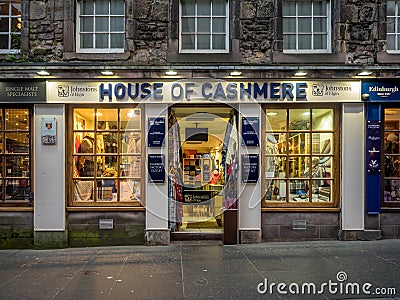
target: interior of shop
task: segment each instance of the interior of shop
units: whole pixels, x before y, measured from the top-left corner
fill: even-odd
[[[229,169],[236,154],[236,130],[234,112],[232,108],[227,106],[215,107],[200,106],[190,107],[171,107],[169,121],[170,147],[169,151],[171,167],[170,172],[171,186],[175,193],[179,183],[181,189],[178,194],[170,195],[170,210],[173,206],[169,221],[174,221],[171,227],[172,230],[188,232],[221,232],[223,227],[222,211],[231,205],[229,195],[235,188],[234,178]]]

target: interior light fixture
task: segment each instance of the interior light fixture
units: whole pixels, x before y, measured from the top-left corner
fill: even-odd
[[[372,74],[372,72],[367,70],[364,70],[360,72],[356,75],[361,76],[368,76]]]
[[[279,113],[275,112],[274,112],[270,111],[272,112],[267,112],[266,115],[269,116],[275,116]]]
[[[45,70],[43,70],[36,72],[38,75],[43,76],[48,76],[51,74],[49,72]]]
[[[308,73],[307,72],[302,70],[299,70],[295,72],[294,75],[295,76],[299,77],[304,76],[306,76]]]
[[[102,70],[101,73],[103,76],[113,76],[114,74],[114,72],[112,71],[106,70]]]
[[[169,70],[165,72],[165,75],[170,76],[174,76],[178,74],[177,71],[171,70]]]
[[[242,74],[242,72],[238,70],[234,70],[230,72],[229,75],[232,76],[241,76]]]

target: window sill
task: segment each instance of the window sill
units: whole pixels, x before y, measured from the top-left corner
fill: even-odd
[[[319,54],[315,53],[301,54],[288,54],[275,51],[277,52],[273,52],[272,59],[272,63],[297,63],[302,64],[309,63],[311,64],[316,63],[321,64],[322,61],[326,64],[345,64],[345,53],[323,53]]]
[[[7,207],[3,206],[5,207],[0,207],[0,212],[33,212],[34,210],[34,208],[32,207],[26,207],[8,206]]]
[[[380,63],[399,63],[400,61],[400,52],[398,53],[397,53],[378,52],[377,53],[377,62]]]
[[[64,54],[64,59],[67,60],[97,60],[101,61],[120,60],[125,60],[129,59],[130,55],[131,54],[127,51],[123,52],[125,53],[86,53],[66,52]]]
[[[82,211],[86,212],[91,211],[145,211],[145,208],[142,206],[76,206],[72,207],[67,207],[67,212],[78,212]]]
[[[315,207],[264,207],[262,208],[262,212],[328,212],[326,213],[335,212],[340,212],[340,208],[334,207],[317,207],[313,206]]]

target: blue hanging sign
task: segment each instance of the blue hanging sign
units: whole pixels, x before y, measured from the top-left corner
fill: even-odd
[[[259,117],[243,117],[242,120],[242,145],[247,146],[259,146],[259,135],[260,121]]]
[[[400,81],[385,80],[371,81],[366,80],[362,82],[361,91],[361,96],[363,101],[400,101]]]
[[[164,145],[165,133],[165,117],[149,117],[148,120],[148,147],[163,147]]]
[[[367,140],[366,144],[367,152],[367,169],[369,174],[381,174],[381,121],[377,121],[367,120]]]

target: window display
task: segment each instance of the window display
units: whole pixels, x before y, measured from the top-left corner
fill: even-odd
[[[336,161],[334,149],[335,143],[335,108],[303,108],[275,109],[268,107],[266,111],[266,138],[265,161],[265,174],[266,190],[264,204],[273,203],[289,203],[293,205],[297,203],[334,203],[334,185],[335,177],[333,172]]]
[[[27,108],[4,108],[0,110],[0,205],[32,205],[33,197],[31,189],[31,159],[30,155],[31,139],[30,124],[31,110]]]
[[[140,109],[114,108],[73,108],[73,153],[72,157],[73,165],[73,198],[72,205],[83,205],[93,203],[99,203],[103,205],[107,202],[131,205],[138,205],[141,197],[142,162],[141,158],[142,152],[141,113]]]

